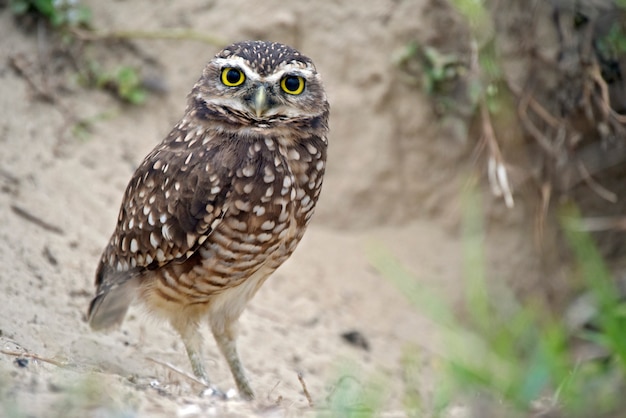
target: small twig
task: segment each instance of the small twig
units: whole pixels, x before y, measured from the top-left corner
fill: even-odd
[[[583,218],[579,220],[576,224],[576,230],[590,232],[613,230],[626,230],[626,217],[591,217],[589,218]]]
[[[63,235],[64,231],[60,228],[47,222],[28,212],[24,209],[16,205],[11,205],[11,208],[14,213],[19,216],[26,220],[31,222],[51,232],[58,233],[56,234]]]
[[[556,118],[549,112],[533,97],[529,95],[528,98],[528,105],[542,120],[555,129],[557,129],[563,125],[563,121]]]
[[[68,367],[69,363],[56,360],[49,358],[43,357],[36,354],[25,352],[19,352],[2,349],[0,349],[0,353],[20,358],[28,358],[48,363],[54,365],[58,367]]]
[[[76,37],[84,41],[110,40],[133,39],[171,40],[188,40],[201,42],[216,46],[222,46],[226,44],[226,41],[216,37],[196,31],[184,29],[176,29],[152,31],[126,30],[100,31],[89,31],[76,28],[72,28],[71,31]]]
[[[38,97],[49,103],[57,103],[56,97],[52,94],[47,86],[40,86],[40,83],[35,82],[30,70],[25,58],[20,54],[10,56],[9,61],[10,66],[15,70],[17,74],[23,78]]]
[[[155,359],[151,357],[146,357],[146,359],[169,369],[174,372],[186,378],[191,381],[200,385],[206,388],[211,388],[207,383],[188,373],[167,362]]]
[[[545,230],[546,219],[548,215],[548,211],[550,206],[550,202],[552,193],[552,184],[549,182],[544,182],[540,188],[541,196],[539,213],[538,213],[536,221],[536,237],[537,241],[536,244],[539,249],[543,246],[543,238]]]
[[[309,407],[313,408],[314,407],[314,403],[310,394],[307,388],[306,384],[302,375],[302,373],[298,372],[297,375],[299,381],[302,387],[303,391],[308,403]]]
[[[267,396],[267,400],[270,401],[271,401],[271,397],[273,393],[274,392],[281,382],[279,379],[276,383],[268,393]],[[281,395],[279,395],[276,400],[274,404],[279,405],[282,401],[283,399]]]
[[[576,165],[578,169],[581,174],[583,180],[592,190],[602,198],[612,203],[616,203],[618,199],[616,194],[607,189],[594,180],[584,164],[582,162],[578,161]]]
[[[46,68],[45,64],[41,62],[40,56],[40,82],[36,82],[33,73],[32,66],[21,53],[9,57],[9,63],[18,75],[24,79],[33,92],[35,96],[47,103],[54,105],[66,121],[63,125],[67,127],[74,125],[76,121],[72,111],[62,102],[50,87],[46,73],[44,69]]]
[[[601,74],[597,63],[594,63],[590,72],[591,77],[593,81],[597,84],[600,89],[601,95],[601,101],[602,109],[606,116],[610,115],[612,117],[618,122],[622,124],[626,124],[626,115],[620,114],[613,110],[610,103],[610,98],[607,84],[606,83]]]
[[[528,115],[528,108],[532,97],[530,92],[525,94],[521,99],[517,110],[519,118],[525,128],[530,134],[549,155],[555,158],[559,155],[549,142],[549,141],[530,119]]]

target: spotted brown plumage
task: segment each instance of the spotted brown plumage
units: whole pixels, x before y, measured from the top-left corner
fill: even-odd
[[[248,399],[254,397],[236,351],[236,323],[246,304],[272,272],[292,254],[310,220],[321,189],[326,157],[329,105],[319,76],[311,60],[283,44],[254,41],[233,44],[220,52],[209,62],[190,94],[185,114],[165,139],[145,158],[132,177],[124,195],[115,231],[104,251],[96,273],[97,292],[89,307],[89,324],[96,330],[121,323],[131,302],[137,298],[152,313],[169,321],[182,338],[196,376],[209,383],[201,358],[200,321],[207,320],[218,345],[228,362],[241,396]]]

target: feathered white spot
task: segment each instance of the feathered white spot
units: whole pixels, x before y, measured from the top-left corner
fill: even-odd
[[[251,202],[245,202],[241,200],[236,200],[234,204],[236,208],[242,211],[249,211],[251,206],[250,203]]]
[[[151,264],[154,260],[152,256],[150,254],[146,254],[145,258],[145,262],[147,266],[148,265]]]
[[[247,230],[247,224],[243,221],[239,221],[238,219],[234,218],[230,218],[228,222],[229,226],[235,230],[243,232]]]
[[[132,253],[136,253],[138,250],[138,241],[134,238],[133,238],[130,243],[130,250]]]
[[[143,213],[144,215],[148,215],[150,212],[151,208],[148,206],[144,206],[143,209]]]
[[[275,175],[271,168],[267,166],[264,169],[264,177],[263,179],[265,183],[272,183],[275,179]]]
[[[287,223],[279,223],[273,230],[272,232],[275,234],[277,234],[284,230],[287,226]]]
[[[276,223],[272,220],[267,220],[261,225],[261,229],[266,230],[270,230],[274,228],[275,224]]]
[[[160,248],[158,249],[157,250],[155,255],[157,261],[161,262],[165,261],[165,256],[164,251]]]
[[[292,185],[292,180],[290,176],[285,176],[283,180],[283,187],[288,188]]]
[[[154,170],[159,170],[162,166],[162,161],[160,160],[158,160],[154,162],[153,167]]]
[[[148,221],[149,225],[154,226],[155,224],[155,220],[152,212],[150,212],[148,216]]]
[[[311,155],[315,155],[318,153],[318,149],[311,144],[309,143],[307,143],[306,146],[307,150]]]
[[[300,159],[300,155],[297,150],[293,149],[290,149],[288,153],[288,157],[293,160],[298,160]]]
[[[252,177],[255,173],[255,167],[251,165],[247,165],[249,166],[244,167],[242,171],[243,175],[247,177]]]
[[[253,213],[258,216],[261,216],[265,214],[265,207],[257,205],[253,207]]]
[[[261,242],[265,242],[269,241],[272,237],[272,234],[266,233],[262,233],[258,235],[257,234],[256,239]]]
[[[216,226],[220,223],[221,219],[222,218],[216,218],[211,222],[210,227],[212,230],[216,228]]]
[[[153,247],[156,248],[159,246],[160,241],[154,232],[151,232],[150,235],[150,242]]]
[[[247,183],[243,188],[243,192],[247,194],[251,193],[254,187],[255,186],[251,183]]]
[[[154,196],[153,194],[149,199],[149,203],[152,204],[155,202],[156,198],[155,194]]]
[[[317,162],[316,167],[317,170],[320,171],[323,169],[324,165],[324,161],[321,160]]]
[[[218,186],[215,186],[211,188],[210,193],[214,195],[218,194],[221,190],[222,189]]]
[[[175,182],[174,185],[174,187],[177,191],[180,190],[181,185],[180,184],[179,182]]]
[[[129,230],[133,228],[134,224],[134,218],[131,218],[128,222],[128,228]]]
[[[162,236],[167,240],[172,240],[172,235],[171,235],[169,226],[166,224],[165,223],[162,227]]]
[[[188,247],[192,247],[195,244],[196,240],[196,236],[188,233],[186,236],[187,245]]]
[[[192,152],[188,154],[187,158],[186,158],[184,163],[185,165],[189,164],[189,163],[191,160],[193,156],[193,152]]]

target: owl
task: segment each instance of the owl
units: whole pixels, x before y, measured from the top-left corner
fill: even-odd
[[[182,339],[195,376],[211,385],[202,358],[201,324],[208,323],[217,344],[228,364],[241,397],[250,400],[254,395],[239,358],[236,343],[238,320],[247,303],[271,274],[293,253],[311,219],[320,193],[326,164],[329,106],[322,81],[311,59],[284,44],[258,41],[247,41],[230,45],[217,54],[206,66],[190,94],[184,115],[163,141],[150,152],[136,170],[126,189],[114,232],[101,257],[96,273],[96,294],[89,306],[88,319],[91,329],[99,330],[120,324],[133,300],[139,301],[150,314],[168,321]]]

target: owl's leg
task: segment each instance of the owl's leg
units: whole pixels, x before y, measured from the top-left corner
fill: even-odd
[[[227,361],[241,397],[247,400],[253,400],[254,394],[251,388],[238,355],[236,344],[237,330],[237,318],[226,322],[223,318],[215,320],[211,317],[210,323],[212,331],[217,344]]]
[[[201,335],[198,330],[199,326],[197,321],[191,320],[182,316],[176,316],[169,321],[173,327],[180,335],[186,349],[194,375],[208,386],[210,386],[210,381],[204,367],[201,352],[203,343]]]

